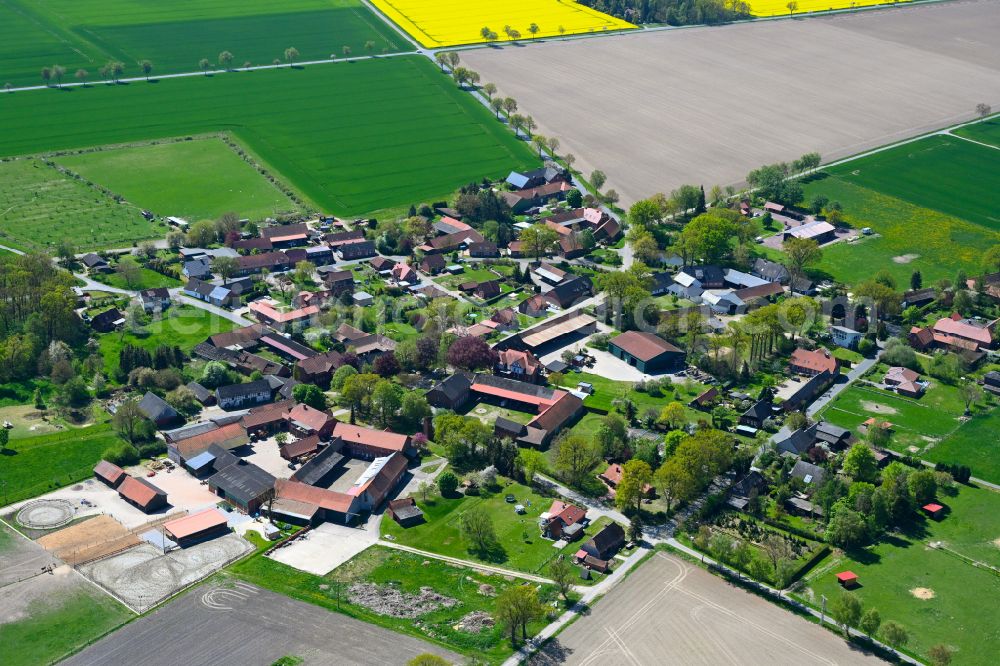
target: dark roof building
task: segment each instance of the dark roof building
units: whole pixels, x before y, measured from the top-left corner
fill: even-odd
[[[228,466],[209,478],[208,485],[210,490],[240,510],[248,514],[256,513],[274,488],[275,477],[256,465],[241,460]]]
[[[625,530],[617,523],[613,522],[606,526],[593,537],[582,545],[581,549],[589,555],[602,560],[610,560],[625,543]]]
[[[578,276],[570,280],[564,281],[543,294],[544,299],[551,304],[564,309],[570,307],[580,301],[591,296],[593,292],[592,282],[589,277],[583,276]]]
[[[652,333],[633,331],[628,331],[614,338],[609,342],[608,351],[640,371],[649,374],[684,368],[686,355],[682,350]]]
[[[159,428],[167,427],[182,420],[178,412],[163,399],[151,392],[147,392],[138,403],[139,410]]]

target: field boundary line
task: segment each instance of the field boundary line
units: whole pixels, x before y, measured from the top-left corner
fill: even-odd
[[[1000,147],[979,141],[966,137],[952,133],[950,129],[940,131],[940,135],[954,138],[969,142],[983,147],[995,150],[1000,150]]]
[[[381,546],[416,554],[434,559],[458,566],[479,570],[491,574],[515,577],[534,582],[546,584],[555,584],[552,580],[544,577],[490,565],[478,563],[454,557],[442,555],[385,540],[380,539],[374,544]]]

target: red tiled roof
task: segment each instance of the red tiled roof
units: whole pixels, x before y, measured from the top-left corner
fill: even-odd
[[[991,327],[995,322],[983,327],[976,326],[966,322],[949,317],[938,320],[933,327],[935,332],[975,341],[981,345],[988,346],[992,344],[993,340],[991,331]]]
[[[839,581],[844,582],[854,581],[858,579],[858,575],[853,572],[849,571],[845,571],[836,574],[836,577]]]
[[[105,460],[101,460],[94,468],[95,475],[113,484],[117,483],[125,474],[124,470],[118,466]]]
[[[319,435],[311,435],[304,438],[291,442],[280,448],[279,452],[282,458],[288,460],[318,450],[319,446]]]
[[[376,430],[338,421],[334,428],[333,435],[341,438],[346,442],[360,444],[391,451],[404,451],[409,441],[409,436],[388,431]]]
[[[208,508],[193,514],[163,523],[163,528],[175,539],[183,539],[207,530],[217,528],[228,523],[227,517],[220,511],[214,508]]]
[[[243,427],[248,429],[277,421],[283,419],[285,414],[295,403],[292,399],[279,402],[254,408],[241,419],[241,423]]]
[[[325,411],[316,409],[305,404],[297,404],[284,415],[287,420],[299,422],[309,427],[314,430],[319,431],[333,419],[332,415]]]
[[[276,309],[273,304],[265,300],[260,300],[249,303],[249,309],[253,312],[262,315],[270,320],[281,323],[286,323],[310,316],[319,312],[319,307],[314,305],[290,311],[283,312]]]
[[[512,349],[508,349],[499,351],[499,360],[501,364],[510,367],[515,364],[519,365],[527,374],[534,374],[540,367],[540,362],[531,352]]]
[[[276,496],[281,499],[288,499],[320,507],[324,509],[342,513],[349,513],[355,498],[345,493],[336,492],[302,483],[297,481],[279,479],[275,481]]]
[[[586,515],[586,510],[578,506],[560,501],[561,500],[555,500],[549,510],[550,517],[550,521],[558,518],[567,526],[573,525],[583,519]]]
[[[218,444],[224,448],[233,448],[228,444],[235,443],[244,443],[247,435],[243,425],[239,422],[233,422],[207,432],[173,442],[173,446],[183,458],[187,459],[205,450],[212,444]]]
[[[147,506],[158,494],[166,496],[164,492],[145,480],[130,476],[126,477],[118,488],[119,495],[130,500],[141,506]]]
[[[790,362],[792,366],[805,369],[819,373],[825,371],[836,374],[838,370],[838,360],[827,350],[822,348],[811,351],[799,348],[794,350],[791,356]]]

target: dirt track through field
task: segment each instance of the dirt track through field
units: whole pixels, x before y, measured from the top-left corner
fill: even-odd
[[[878,10],[848,15],[657,32],[463,52],[463,63],[519,102],[519,112],[530,114],[539,123],[539,133],[561,139],[561,153],[574,153],[580,171],[603,170],[625,203],[688,183],[711,185],[740,184],[748,171],[764,163],[792,160],[809,151],[819,151],[827,162],[972,118],[977,102],[1000,106],[1000,4],[994,0],[958,0],[939,4]]]

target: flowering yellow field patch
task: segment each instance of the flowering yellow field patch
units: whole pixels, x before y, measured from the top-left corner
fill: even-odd
[[[593,33],[636,28],[632,24],[587,7],[571,0],[371,0],[375,6],[427,49],[469,44],[517,39],[524,41],[536,38]],[[532,25],[538,29],[532,32]]]
[[[788,6],[790,0],[748,0],[752,15],[764,17],[833,10],[847,9],[886,4],[895,4],[909,0],[793,0],[796,6],[794,11],[790,11]]]

